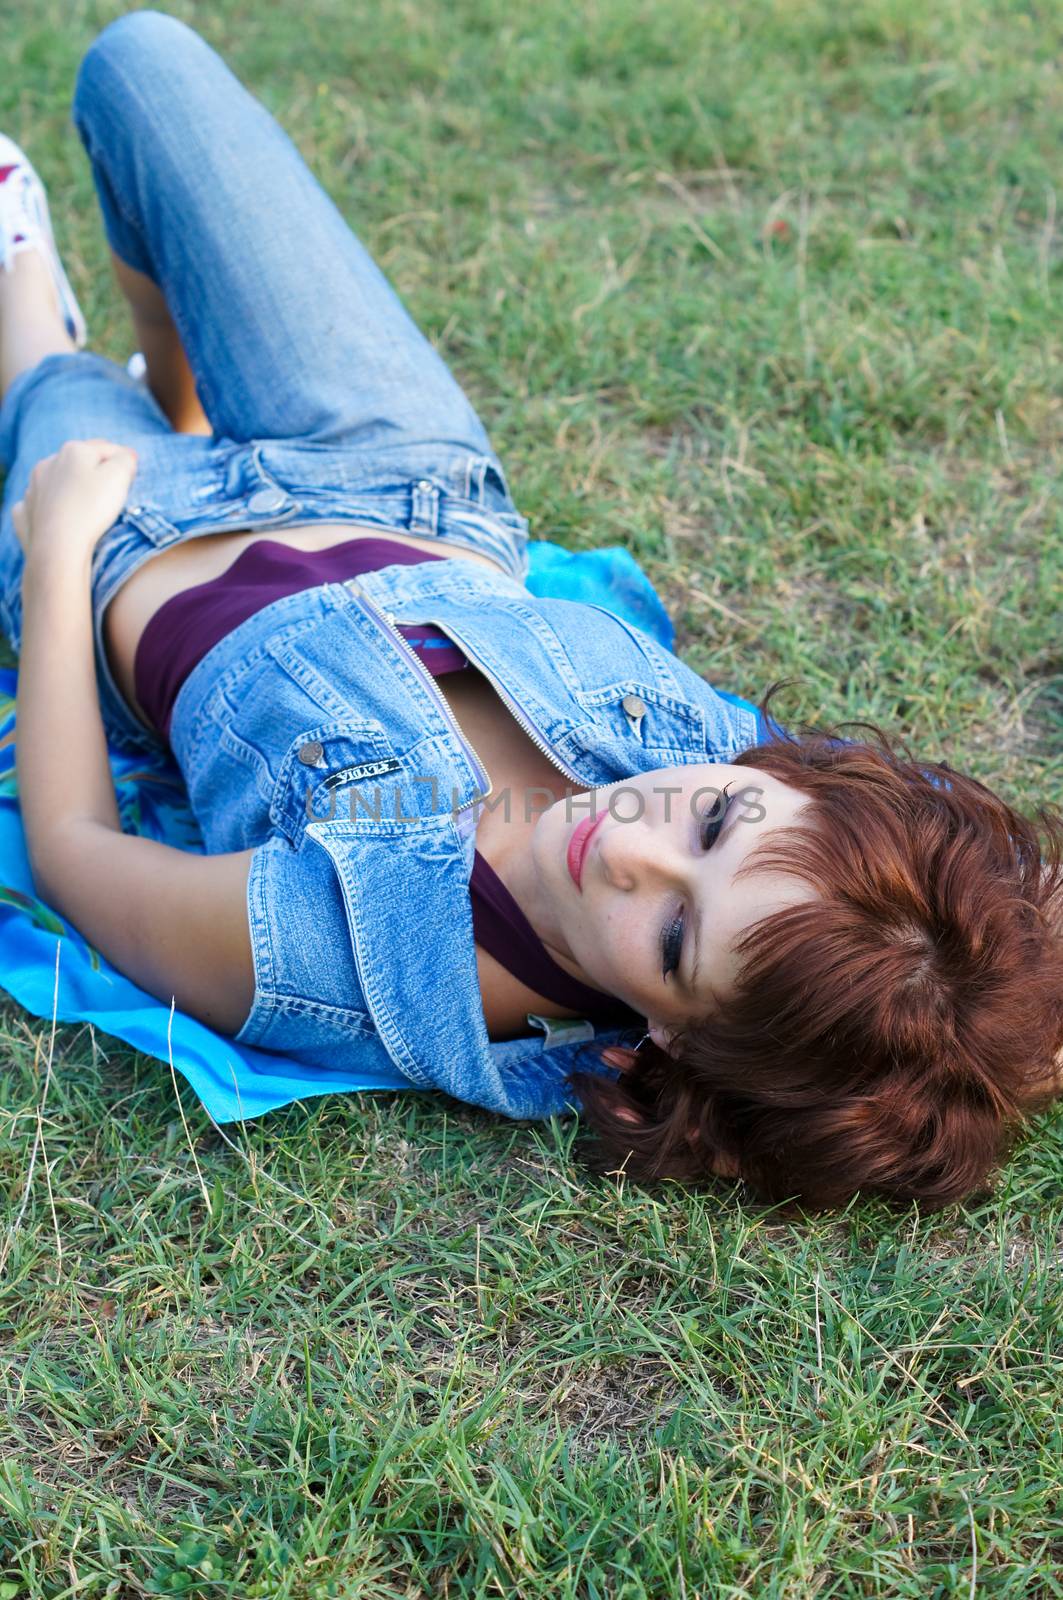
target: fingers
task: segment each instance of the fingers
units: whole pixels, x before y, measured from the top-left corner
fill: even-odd
[[[101,462],[115,458],[129,458],[136,461],[136,452],[133,447],[105,440],[92,440],[86,442],[94,448],[96,461]]]
[[[137,459],[134,453],[123,448],[113,455],[102,458],[95,463],[96,471],[106,478],[124,481],[127,486],[131,483],[137,467]]]
[[[96,438],[67,440],[56,453],[38,460],[32,468],[17,517],[13,514],[16,536],[25,553],[36,540],[39,524],[62,526],[75,521],[84,529],[95,523],[96,538],[109,527],[128,497],[138,466],[138,453],[130,446],[112,440]]]
[[[72,461],[88,461],[101,462],[115,456],[127,454],[136,457],[136,450],[131,446],[103,438],[91,438],[87,439],[67,439],[58,452],[37,462],[33,470],[36,471],[51,461],[64,457]]]
[[[633,1070],[639,1061],[635,1050],[617,1046],[611,1046],[602,1050],[601,1059],[610,1066],[623,1072]]]
[[[116,457],[126,457],[136,458],[136,452],[129,446],[101,438],[94,438],[85,440],[68,440],[61,449],[60,455],[66,452],[71,460],[81,460],[98,464]]]
[[[118,460],[134,471],[138,460],[137,452],[133,447],[104,439],[93,438],[84,440],[78,439],[67,440],[53,455],[39,459],[33,466],[30,477],[30,486],[39,486],[41,480],[53,465],[61,462],[73,467],[88,467],[97,466],[111,460]]]

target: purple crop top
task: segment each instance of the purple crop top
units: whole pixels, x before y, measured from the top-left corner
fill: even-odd
[[[252,614],[285,595],[331,582],[337,582],[391,565],[420,563],[444,559],[391,540],[370,537],[354,539],[318,550],[304,551],[267,538],[249,545],[220,576],[187,589],[168,600],[151,616],[140,637],[134,663],[135,696],[153,726],[168,737],[173,706],[183,682],[211,647]],[[435,675],[467,666],[464,656],[439,629],[401,626],[398,630]]]
[[[415,564],[446,559],[385,538],[361,537],[318,550],[304,551],[273,540],[259,540],[247,547],[221,575],[171,597],[151,616],[142,633],[134,661],[135,697],[154,727],[168,737],[173,706],[183,682],[211,648],[249,616],[284,595],[398,564]],[[574,979],[551,958],[518,905],[485,858],[476,851],[470,885],[474,940],[508,971],[535,992],[591,1021],[636,1020],[624,1004]],[[440,630],[430,625],[398,625],[398,630],[434,678],[469,667],[464,653]]]

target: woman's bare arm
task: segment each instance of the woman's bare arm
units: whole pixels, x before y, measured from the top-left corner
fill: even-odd
[[[92,542],[68,525],[66,539],[29,531],[23,581],[23,630],[17,701],[17,775],[29,859],[37,891],[118,968],[144,989],[225,1033],[237,1032],[251,1007],[255,979],[245,897],[253,850],[205,857],[121,832],[96,684],[90,586]]]
[[[246,896],[253,850],[212,855],[190,853],[141,837],[106,829],[88,819],[78,819],[57,833],[43,870],[32,874],[42,897],[72,923],[110,963],[148,993],[229,1036],[238,1032],[251,1008],[255,985]]]

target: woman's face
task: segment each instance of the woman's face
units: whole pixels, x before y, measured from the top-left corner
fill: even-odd
[[[584,981],[620,999],[646,1018],[655,1043],[666,1046],[670,1029],[708,1015],[731,990],[738,966],[733,944],[754,921],[782,907],[815,898],[812,888],[783,873],[762,871],[736,883],[735,876],[751,852],[772,831],[804,819],[809,797],[759,768],[719,763],[663,769],[557,802],[541,815],[532,833],[530,860],[534,882],[535,926],[558,960]]]

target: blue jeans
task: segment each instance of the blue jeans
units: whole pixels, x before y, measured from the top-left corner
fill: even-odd
[[[346,520],[424,536],[492,556],[518,581],[526,571],[527,524],[515,509],[499,462],[471,403],[278,124],[196,32],[174,17],[148,10],[127,13],[103,29],[80,63],[72,117],[89,156],[108,241],[121,260],[150,278],[163,292],[188,358],[213,437],[177,434],[148,391],[115,363],[91,351],[49,356],[14,381],[0,408],[0,459],[8,471],[0,520],[0,625],[16,650],[21,639],[21,550],[14,534],[10,509],[24,493],[34,464],[71,438],[100,436],[136,447],[139,463],[125,512],[96,548],[91,572],[97,673],[105,729],[113,743],[150,752],[162,747],[119,695],[103,647],[102,616],[116,590],[144,560],[181,540],[220,530]]]

